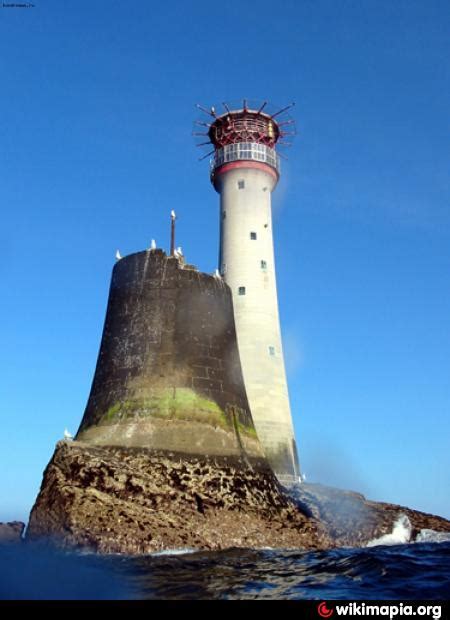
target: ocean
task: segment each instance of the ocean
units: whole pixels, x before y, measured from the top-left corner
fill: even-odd
[[[45,547],[28,544],[0,547],[0,600],[46,599],[205,600],[221,599],[354,600],[426,600],[442,601],[450,597],[450,541],[381,545],[362,548],[345,548],[318,552],[276,549],[234,549],[218,552],[195,552],[185,550],[135,557],[54,552]]]

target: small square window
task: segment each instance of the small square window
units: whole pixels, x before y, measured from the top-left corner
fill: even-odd
[[[226,219],[226,211],[223,211],[222,214],[222,219]]]
[[[244,189],[245,187],[245,181],[243,180],[238,180],[238,189]]]
[[[268,347],[269,353],[270,356],[275,356],[275,348],[274,346],[270,346]]]
[[[241,295],[245,295],[246,293],[246,288],[243,286],[242,286],[238,288],[238,294]]]
[[[250,239],[252,240],[256,240],[257,238],[257,233],[255,232],[250,232]]]
[[[266,270],[267,268],[267,262],[265,260],[261,260],[260,263],[261,265],[261,269]]]

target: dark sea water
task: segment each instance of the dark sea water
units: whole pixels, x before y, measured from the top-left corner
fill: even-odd
[[[205,552],[152,555],[138,557],[85,555],[56,553],[47,549],[26,544],[0,548],[0,599],[259,599],[284,599],[357,600],[418,599],[441,600],[448,599],[450,594],[450,542],[422,543],[317,552],[305,552],[289,550],[269,550],[233,549],[222,552]]]

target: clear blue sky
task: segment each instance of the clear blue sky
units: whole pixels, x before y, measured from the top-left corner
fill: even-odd
[[[450,6],[447,0],[310,0],[205,2],[124,0],[34,0],[34,9],[0,8],[0,205],[1,350],[0,519],[26,519],[39,487],[43,470],[66,426],[74,433],[81,419],[95,367],[116,248],[124,254],[147,248],[152,237],[167,248],[169,211],[173,208],[179,213],[179,240],[190,262],[211,273],[216,267],[218,240],[218,198],[208,181],[208,161],[199,162],[191,134],[196,102],[209,105],[244,97],[266,99],[282,105],[294,100],[298,134],[274,197],[275,226],[279,298],[293,412],[302,465],[309,480],[360,490],[373,499],[396,502],[450,517],[450,212],[449,208]]]

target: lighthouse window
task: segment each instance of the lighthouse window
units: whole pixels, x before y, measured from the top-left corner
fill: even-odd
[[[238,294],[241,295],[245,295],[246,293],[246,288],[243,286],[242,286],[238,288]]]
[[[267,268],[267,262],[265,260],[261,260],[260,265],[261,263],[261,269],[266,270]]]
[[[223,211],[222,214],[222,219],[226,219],[226,211]]]
[[[252,240],[256,240],[257,238],[257,233],[255,232],[250,232],[250,239]]]
[[[245,181],[243,180],[238,180],[238,189],[244,189],[245,187]]]
[[[271,356],[275,356],[275,348],[274,346],[270,346],[268,347],[269,355]]]

